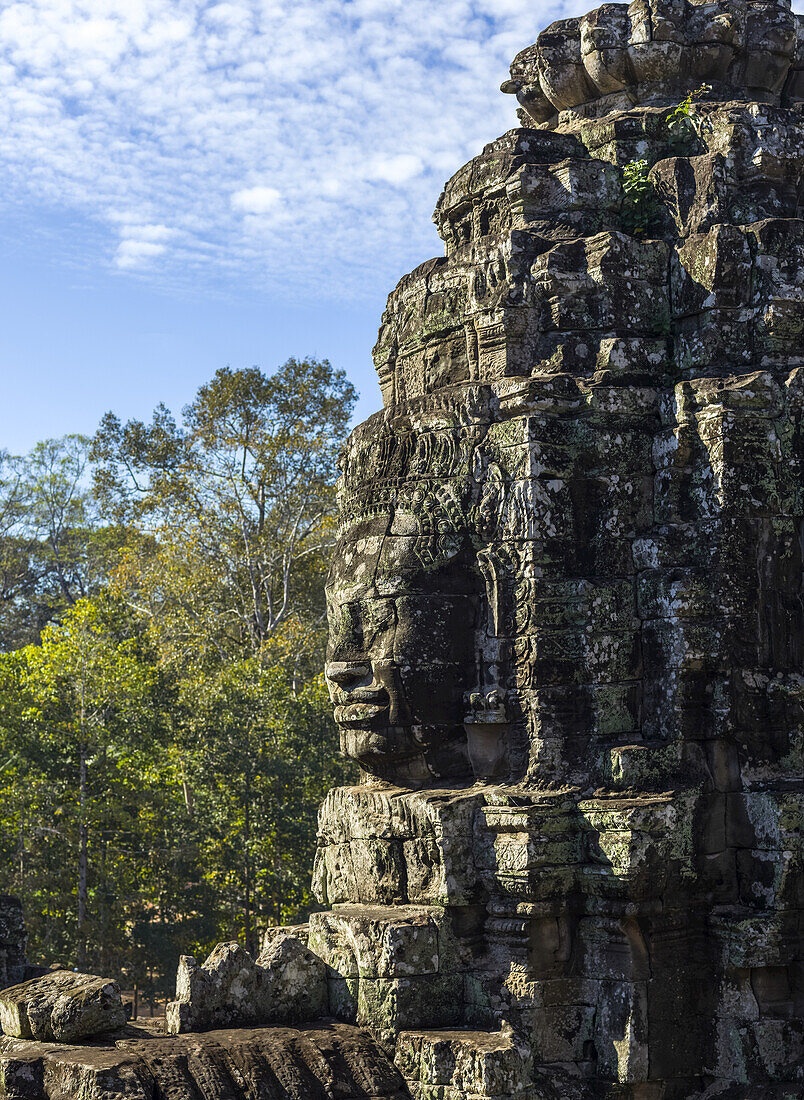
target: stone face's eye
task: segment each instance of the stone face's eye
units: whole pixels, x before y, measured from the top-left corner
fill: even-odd
[[[395,609],[392,600],[374,600],[365,602],[362,606],[364,644],[368,650],[396,625]]]
[[[328,608],[329,634],[327,652],[327,659],[353,657],[359,655],[364,647],[364,637],[363,620],[360,605],[356,603],[336,604],[330,600]]]

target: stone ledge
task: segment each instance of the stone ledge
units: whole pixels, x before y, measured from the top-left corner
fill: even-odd
[[[82,1100],[178,1100],[222,1100],[245,1100],[258,1096],[283,1100],[405,1100],[410,1096],[399,1073],[364,1030],[330,1020],[323,1020],[301,1027],[234,1029],[169,1037],[142,1023],[128,1026],[106,1041],[73,1047],[0,1037],[0,1095],[6,1100],[61,1100],[80,1096]]]

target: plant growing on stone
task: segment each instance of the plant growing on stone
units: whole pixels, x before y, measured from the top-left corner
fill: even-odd
[[[623,167],[623,189],[625,200],[623,219],[626,229],[636,236],[644,236],[656,221],[658,210],[657,198],[653,184],[649,176],[649,166],[647,160],[641,159],[630,162]]]
[[[700,138],[703,132],[708,127],[708,120],[698,110],[697,105],[704,97],[712,91],[712,86],[705,83],[693,90],[670,111],[667,117],[666,124],[673,140],[683,142],[693,135]]]

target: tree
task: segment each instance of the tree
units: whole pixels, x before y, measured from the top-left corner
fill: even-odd
[[[22,495],[26,503],[26,527],[37,548],[36,553],[43,566],[43,575],[48,577],[51,604],[69,608],[88,594],[92,586],[95,562],[90,551],[90,533],[96,526],[94,503],[87,482],[87,438],[79,435],[69,435],[57,440],[51,439],[38,443],[26,458],[20,462]]]
[[[0,630],[9,652],[0,655],[0,886],[21,895],[27,910],[32,956],[36,961],[89,964],[103,972],[170,985],[180,952],[205,953],[219,940],[238,936],[254,949],[259,925],[296,919],[309,907],[316,807],[330,785],[348,780],[352,768],[339,760],[330,704],[320,674],[326,629],[322,586],[334,527],[337,455],[356,396],[348,381],[326,361],[291,359],[270,377],[257,370],[221,370],[199,391],[178,422],[160,406],[149,424],[106,416],[89,448],[80,436],[42,443],[23,459],[0,455]]]
[[[160,738],[159,675],[141,631],[135,628],[125,608],[106,597],[79,600],[59,624],[51,623],[44,629],[41,645],[26,647],[0,659],[0,726],[5,754],[15,762],[16,781],[23,793],[16,806],[21,843],[20,887],[24,897],[45,884],[26,883],[24,861],[26,831],[42,838],[43,853],[37,853],[37,862],[54,871],[61,918],[71,930],[79,968],[86,964],[90,941],[95,953],[110,928],[108,905],[110,883],[107,844],[123,822],[138,815],[139,774],[154,757]],[[94,854],[95,864],[90,882],[90,864]],[[55,857],[55,865],[41,855]]]
[[[19,460],[2,451],[0,455],[0,647],[10,649],[24,643],[26,619],[30,619],[32,596],[36,589],[37,579],[32,565],[30,539],[26,531],[27,503],[23,487],[23,474]]]
[[[0,648],[11,649],[37,641],[44,626],[82,598],[99,590],[123,541],[123,531],[100,524],[88,479],[87,439],[77,434],[39,442],[28,455],[19,458],[0,453]]]
[[[327,552],[333,540],[334,486],[338,451],[357,395],[343,373],[325,361],[290,359],[270,377],[255,367],[242,370],[221,369],[185,409],[181,427],[164,407],[158,407],[149,426],[136,420],[123,425],[111,413],[105,416],[92,445],[96,491],[103,508],[122,522],[139,524],[154,538],[131,549],[121,574],[178,658],[235,656],[240,659],[269,652],[273,661],[280,650],[298,663],[318,641],[323,613],[322,581]]]

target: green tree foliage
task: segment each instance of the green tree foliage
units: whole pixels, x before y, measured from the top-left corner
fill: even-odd
[[[106,415],[92,443],[76,435],[40,444],[24,459],[0,456],[0,628],[7,653],[0,653],[0,889],[23,897],[34,959],[95,968],[142,984],[150,974],[169,989],[180,952],[205,953],[218,940],[238,938],[253,949],[265,924],[291,920],[309,908],[316,808],[329,786],[350,780],[349,768],[338,758],[337,737],[320,671],[325,635],[323,580],[333,536],[337,455],[357,395],[342,373],[325,361],[291,359],[270,376],[257,369],[219,371],[184,410],[180,423],[160,405],[149,424]]]
[[[156,765],[162,740],[159,697],[163,690],[154,652],[124,605],[105,597],[79,600],[59,622],[46,625],[40,642],[0,657],[0,734],[14,798],[4,809],[3,835],[7,844],[15,838],[17,872],[15,884],[28,903],[34,934],[59,955],[66,955],[80,966],[115,947],[110,902],[126,876],[121,873],[114,838],[140,817],[141,776]],[[40,912],[45,926],[35,927]]]
[[[41,441],[26,457],[16,457],[0,452],[0,648],[9,650],[37,640],[44,625],[82,598],[100,589],[107,579],[110,567],[122,545],[123,533],[117,526],[101,525],[88,481],[88,438],[71,434],[61,439]]]
[[[345,376],[326,361],[289,359],[273,376],[256,369],[220,370],[185,409],[181,425],[160,405],[149,425],[133,420],[124,425],[108,413],[93,443],[96,492],[103,508],[122,522],[135,523],[154,537],[150,544],[140,542],[129,560],[129,583],[138,588],[142,607],[163,633],[163,645],[175,652],[176,660],[256,656],[271,642],[270,659],[276,658],[276,639],[280,632],[297,657],[311,654],[310,645],[318,638],[323,611],[322,576],[332,536],[336,458],[357,395]]]
[[[188,808],[197,826],[204,880],[211,888],[218,908],[217,925],[254,950],[258,925],[282,922],[311,907],[310,872],[314,847],[312,815],[329,787],[349,779],[347,768],[337,757],[337,739],[330,715],[330,704],[320,675],[295,692],[282,666],[265,667],[257,657],[228,663],[211,674],[190,675],[180,683],[187,717],[182,733],[181,758]]]

